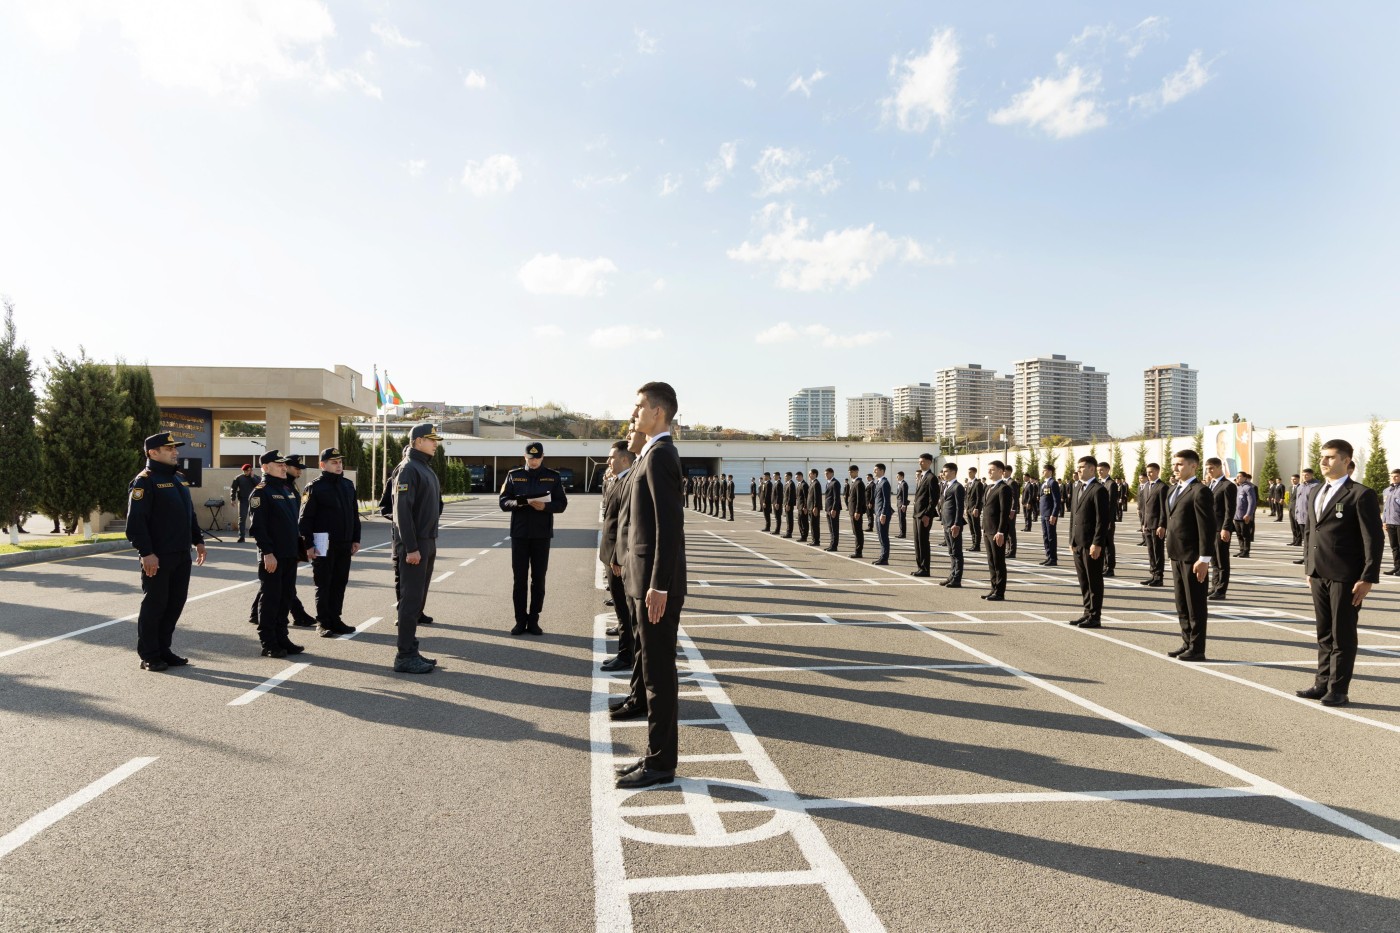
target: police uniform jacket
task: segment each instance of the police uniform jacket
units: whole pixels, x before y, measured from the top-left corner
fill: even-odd
[[[177,474],[174,466],[148,460],[146,468],[137,474],[130,483],[126,532],[126,536],[141,557],[188,554],[190,547],[202,543],[202,536],[194,511],[192,500],[185,481]]]
[[[331,544],[353,544],[361,541],[361,527],[357,494],[354,482],[342,475],[328,472],[323,472],[309,484],[303,496],[299,531],[304,538],[311,539],[314,533],[326,533]]]
[[[250,502],[250,531],[262,555],[271,554],[279,560],[296,560],[301,546],[301,538],[298,528],[299,500],[289,481],[268,475],[254,489]]]
[[[1039,514],[1041,519],[1048,519],[1062,514],[1062,497],[1060,483],[1053,477],[1041,484],[1039,491]]]
[[[253,475],[241,473],[231,482],[231,498],[233,502],[248,501],[258,481]]]
[[[567,509],[567,498],[563,483],[557,471],[543,467],[531,469],[522,466],[511,470],[507,474],[500,492],[500,508],[511,513],[511,537],[519,539],[548,539],[553,537],[553,516]],[[536,510],[526,502],[547,495],[550,500],[542,511]],[[678,476],[674,488],[678,493],[681,486]]]
[[[409,448],[397,469],[393,489],[393,518],[397,542],[396,549],[405,554],[420,550],[420,541],[436,539],[442,506],[440,486],[437,476],[430,467],[431,458],[419,450]]]

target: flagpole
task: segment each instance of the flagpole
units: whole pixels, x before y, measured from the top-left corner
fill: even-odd
[[[376,484],[378,473],[378,446],[376,436],[376,419],[372,417],[371,427],[372,462],[371,467],[370,489],[372,506],[379,501],[376,495]],[[380,391],[377,364],[374,365],[375,386],[376,414],[379,407],[379,397]]]
[[[384,463],[382,464],[383,474],[381,478],[381,484],[387,489],[387,476],[388,472],[387,455],[387,403],[382,412],[384,436],[385,452]],[[388,393],[389,375],[386,367],[385,375],[386,397],[386,402],[392,400]]]

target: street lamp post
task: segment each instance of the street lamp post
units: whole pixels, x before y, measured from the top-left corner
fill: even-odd
[[[989,452],[990,448],[990,437],[989,416],[984,416],[984,452]]]

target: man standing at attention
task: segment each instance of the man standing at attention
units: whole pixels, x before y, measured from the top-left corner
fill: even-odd
[[[1160,481],[1160,466],[1155,462],[1147,465],[1146,482],[1140,487],[1138,505],[1140,520],[1148,553],[1149,573],[1147,578],[1139,582],[1142,586],[1159,587],[1163,586],[1164,569],[1164,541],[1166,494],[1165,484]]]
[[[1383,521],[1392,552],[1392,569],[1385,574],[1400,576],[1400,469],[1394,469],[1390,475],[1391,483],[1384,492]]]
[[[820,529],[823,522],[823,512],[824,494],[821,481],[817,470],[814,468],[809,471],[809,487],[808,500],[803,506],[808,515],[811,537],[810,544],[815,547],[821,547],[821,533]]]
[[[1384,546],[1380,508],[1374,490],[1349,478],[1354,448],[1345,440],[1333,439],[1322,445],[1321,466],[1326,482],[1309,507],[1304,537],[1305,573],[1313,598],[1318,646],[1318,669],[1313,687],[1296,692],[1299,697],[1318,700],[1327,707],[1346,706],[1357,653],[1359,609],[1371,589],[1378,581]]]
[[[145,439],[146,467],[130,482],[126,536],[140,556],[142,597],[137,623],[137,646],[141,669],[157,672],[187,664],[189,660],[174,654],[172,647],[173,633],[187,599],[191,569],[190,547],[196,548],[195,564],[204,565],[206,550],[186,482],[176,473],[179,443],[166,431]]]
[[[351,633],[356,630],[343,622],[342,613],[352,557],[360,550],[361,526],[355,484],[343,475],[343,459],[339,449],[332,447],[322,450],[319,460],[320,476],[309,484],[304,494],[299,529],[304,540],[314,542],[317,534],[325,535],[323,547],[317,547],[312,563],[316,612],[321,637],[327,638]]]
[[[855,540],[855,550],[851,556],[858,559],[862,557],[864,536],[863,525],[865,513],[867,509],[866,488],[860,477],[858,465],[851,465],[849,469],[849,479],[846,485],[846,509],[850,517],[852,533]]]
[[[396,472],[393,490],[393,518],[395,533],[395,549],[399,556],[401,593],[397,608],[398,616],[397,652],[393,668],[397,673],[430,674],[436,662],[420,655],[416,631],[423,613],[434,569],[439,521],[442,505],[440,484],[430,465],[441,438],[431,423],[415,425],[410,434],[410,443]]]
[[[1070,526],[1070,543],[1083,606],[1083,615],[1068,624],[1084,628],[1100,628],[1104,588],[1106,544],[1113,532],[1115,511],[1108,488],[1096,480],[1097,464],[1093,456],[1085,456],[1078,461],[1078,482],[1071,497]]]
[[[567,497],[559,472],[543,467],[543,446],[538,440],[526,446],[524,466],[510,470],[503,483],[499,498],[501,510],[511,513],[514,624],[511,635],[529,634],[542,635],[539,620],[544,601],[554,515],[566,511]],[[679,474],[676,480],[676,492],[680,495],[681,481]]]
[[[993,460],[988,466],[988,476],[992,482],[985,490],[983,501],[983,528],[988,545],[987,554],[990,576],[991,591],[981,597],[989,601],[1004,601],[1007,582],[1007,555],[1009,540],[1014,531],[1016,494],[1006,478],[1006,465],[998,460]]]
[[[943,483],[939,506],[939,518],[944,531],[945,545],[949,550],[950,565],[949,576],[939,584],[949,588],[960,588],[963,569],[963,552],[962,529],[966,525],[965,504],[966,489],[957,481],[957,464],[945,463],[942,472]]]
[[[890,533],[889,523],[894,514],[891,485],[885,475],[885,465],[877,462],[872,485],[871,511],[880,547],[880,555],[872,564],[880,567],[889,563]]]
[[[252,464],[244,464],[239,475],[231,482],[231,499],[237,504],[239,511],[239,536],[236,543],[244,543],[246,539],[250,498],[253,490],[257,485],[257,480],[253,473]]]
[[[978,477],[976,467],[969,467],[967,473],[967,478],[965,488],[965,503],[969,532],[971,536],[970,549],[975,552],[981,550],[982,530],[981,512],[985,494],[985,487]]]
[[[1230,541],[1235,528],[1234,518],[1236,507],[1237,490],[1235,484],[1225,476],[1222,460],[1213,456],[1206,461],[1206,469],[1213,501],[1217,530],[1214,557],[1211,567],[1211,584],[1207,598],[1212,601],[1225,599],[1230,581]]]
[[[601,670],[610,671],[632,669],[635,647],[633,626],[623,585],[619,560],[619,514],[621,501],[626,495],[627,481],[635,456],[628,448],[628,441],[622,440],[613,444],[608,459],[608,466],[614,478],[605,490],[603,500],[603,529],[599,546],[599,558],[604,566],[604,572],[617,621],[619,644],[617,654],[603,662]]]
[[[1248,559],[1253,540],[1258,501],[1257,487],[1252,483],[1252,475],[1245,471],[1239,471],[1234,523],[1239,542],[1239,551],[1235,556]]]
[[[930,539],[931,525],[937,517],[939,494],[939,483],[932,470],[933,456],[929,453],[922,453],[919,459],[919,472],[916,479],[913,501],[913,511],[915,538],[916,569],[911,575],[917,577],[929,577],[931,573],[931,546]]]
[[[907,511],[909,503],[910,491],[903,471],[898,471],[896,475],[895,492],[895,499],[899,525],[898,537],[902,539],[906,537],[907,529]]]
[[[827,519],[830,538],[830,544],[825,550],[829,552],[837,552],[839,541],[839,517],[841,509],[841,484],[835,477],[834,469],[830,467],[825,469],[826,485],[823,493],[825,514]]]
[[[633,427],[650,438],[637,459],[629,485],[628,529],[623,563],[625,588],[639,632],[640,661],[647,700],[647,752],[633,764],[617,769],[617,788],[636,789],[673,781],[678,758],[678,683],[675,657],[679,619],[686,595],[686,564],[684,540],[684,511],[679,497],[681,462],[671,436],[671,425],[679,406],[674,388],[663,382],[650,382],[639,388],[633,414]]]
[[[1062,493],[1052,465],[1047,465],[1042,469],[1043,481],[1040,486],[1039,512],[1046,558],[1042,563],[1043,566],[1057,566],[1057,519],[1062,510]]]
[[[1183,642],[1179,648],[1168,652],[1168,656],[1191,662],[1205,660],[1208,614],[1206,591],[1206,580],[1219,537],[1217,520],[1211,491],[1196,478],[1200,464],[1199,454],[1194,450],[1177,451],[1173,459],[1173,473],[1177,481],[1166,499],[1165,552],[1173,567],[1175,601]]]

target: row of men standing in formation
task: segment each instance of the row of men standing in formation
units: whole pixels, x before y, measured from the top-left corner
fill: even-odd
[[[685,507],[734,522],[735,481],[732,474],[719,474],[714,476],[689,476],[684,479],[683,497]]]

